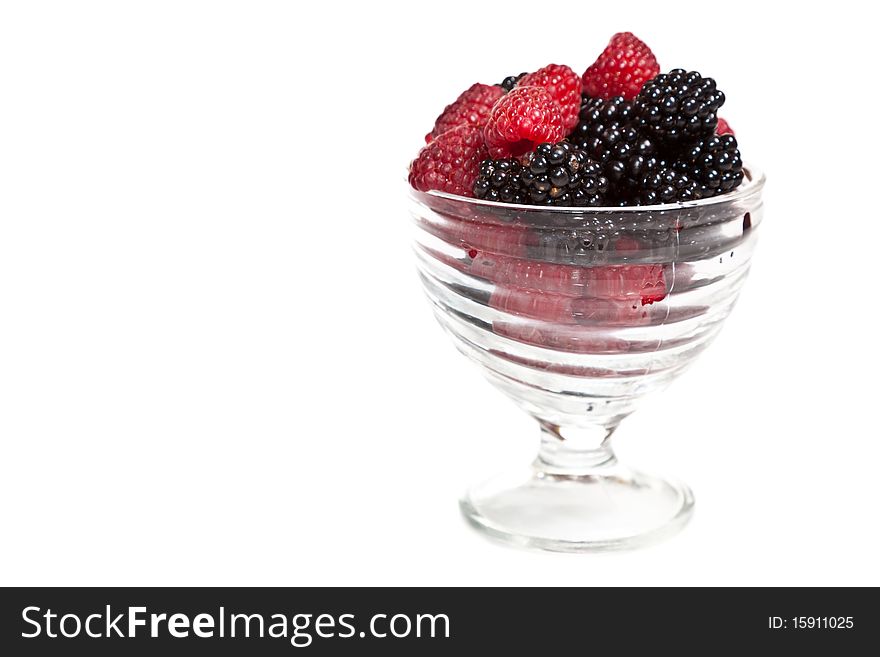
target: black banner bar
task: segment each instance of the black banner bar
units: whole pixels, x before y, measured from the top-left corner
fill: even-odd
[[[460,648],[502,650],[518,655],[547,653],[564,649],[592,650],[610,643],[626,655],[638,648],[673,651],[677,654],[714,654],[719,648],[820,649],[848,651],[880,639],[878,609],[874,589],[749,589],[531,588],[487,589],[435,588],[22,588],[0,592],[0,655],[106,655],[159,654],[163,656],[203,654],[291,655],[301,653],[313,655],[379,654],[386,655],[449,655]]]

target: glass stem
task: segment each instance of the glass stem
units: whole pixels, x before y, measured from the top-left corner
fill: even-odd
[[[607,468],[616,464],[616,458],[610,444],[610,438],[617,426],[610,427],[602,425],[587,427],[562,427],[541,421],[541,443],[539,453],[534,465],[538,471],[551,475],[562,475],[573,476],[591,474],[597,470]]]

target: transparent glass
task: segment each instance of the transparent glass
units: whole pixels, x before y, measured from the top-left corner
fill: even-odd
[[[542,442],[532,467],[506,473],[471,488],[461,501],[461,509],[471,524],[495,538],[520,546],[575,552],[631,547],[654,541],[675,532],[689,520],[694,502],[690,489],[681,484],[635,471],[617,462],[609,440],[617,427],[645,395],[662,389],[684,370],[713,339],[733,307],[747,274],[762,213],[763,174],[748,168],[745,182],[730,194],[684,204],[623,208],[556,208],[508,205],[410,189],[418,270],[437,317],[460,351],[480,366],[490,381],[539,422]]]

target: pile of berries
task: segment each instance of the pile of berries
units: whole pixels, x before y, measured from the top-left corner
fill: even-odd
[[[486,200],[533,205],[546,204],[573,206],[601,206],[608,189],[608,182],[600,165],[589,158],[584,150],[577,148],[568,142],[563,141],[556,144],[543,143],[521,158],[487,159],[481,162],[479,176],[473,186],[473,196]]]
[[[726,98],[713,79],[680,68],[661,74],[657,60],[647,45],[630,33],[617,33],[595,62],[580,76],[568,66],[552,64],[533,72],[510,76],[497,85],[474,84],[443,110],[426,138],[427,144],[410,166],[409,183],[420,191],[434,190],[505,203],[588,207],[646,205],[681,202],[716,196],[734,190],[743,180],[742,160],[732,129],[716,114]]]

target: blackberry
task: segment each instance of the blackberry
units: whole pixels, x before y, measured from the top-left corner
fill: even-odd
[[[587,148],[594,139],[601,135],[605,128],[613,124],[620,125],[631,125],[635,119],[632,103],[625,101],[621,95],[606,100],[599,98],[591,98],[583,95],[579,118],[579,122],[570,136],[569,140],[580,147]]]
[[[528,204],[528,198],[522,182],[523,167],[517,159],[501,159],[497,160],[487,159],[481,163],[478,177],[474,184],[473,192],[476,198],[492,201],[507,203]]]
[[[666,165],[643,177],[640,183],[637,195],[633,200],[639,205],[649,205],[696,200],[700,198],[700,184],[686,172],[679,170],[673,165]]]
[[[601,264],[607,260],[608,235],[588,226],[566,228],[542,228],[535,231],[535,236],[528,247],[528,256],[537,260],[562,264]]]
[[[688,72],[683,69],[675,69],[667,74],[661,74],[646,82],[634,102],[634,111],[638,118],[639,124],[648,136],[671,145],[676,145],[711,135],[715,130],[717,123],[717,111],[725,101],[724,93],[716,88],[716,82],[711,78],[703,78],[698,72]]]
[[[522,181],[528,193],[530,203],[562,206],[595,207],[604,204],[609,185],[600,164],[589,158],[586,151],[564,141],[555,144],[545,143],[541,144],[531,153],[524,155]]]
[[[636,123],[632,104],[618,96],[607,100],[586,98],[580,113],[580,121],[570,138],[573,143],[586,150],[589,156],[601,164],[605,175],[609,180],[612,196],[618,200],[626,200],[632,196],[631,191],[643,177],[657,168],[656,149],[654,143],[641,132]]]
[[[586,152],[567,142],[560,142],[556,144],[544,143],[521,159],[484,160],[473,189],[475,197],[487,200],[521,204],[590,207],[600,206],[604,204],[608,190],[608,181],[602,171],[601,165],[588,157]]]
[[[736,188],[742,181],[744,176],[742,161],[736,138],[731,133],[719,136],[715,135],[696,142],[687,150],[675,164],[676,169],[685,173],[699,184],[701,196],[705,198],[726,193]]]
[[[507,92],[511,91],[524,76],[527,75],[527,72],[523,72],[518,75],[506,77],[500,84],[504,91]]]

